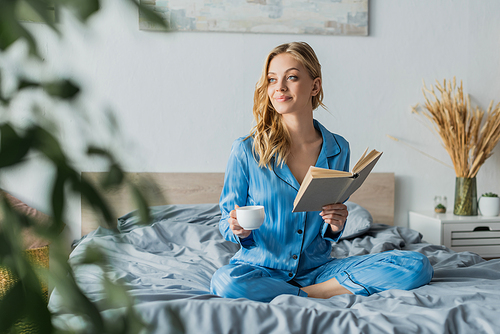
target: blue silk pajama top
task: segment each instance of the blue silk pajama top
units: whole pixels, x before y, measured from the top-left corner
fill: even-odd
[[[232,264],[245,263],[273,269],[274,275],[279,274],[286,281],[292,279],[297,273],[302,274],[331,260],[331,241],[337,241],[342,232],[333,234],[328,224],[324,222],[318,211],[292,213],[293,203],[300,186],[286,164],[280,166],[273,162],[273,168],[260,168],[253,154],[253,139],[243,137],[236,140],[233,144],[225,175],[224,185],[220,200],[222,216],[219,228],[225,239],[242,245],[240,249],[231,260]],[[323,140],[322,147],[315,166],[324,168],[348,171],[350,156],[349,143],[342,137],[332,133],[315,120],[314,127],[321,132]],[[235,205],[243,206],[250,205],[262,205],[265,209],[265,221],[260,228],[252,231],[249,237],[242,239],[234,235],[229,226],[228,220],[230,211],[235,209]]]

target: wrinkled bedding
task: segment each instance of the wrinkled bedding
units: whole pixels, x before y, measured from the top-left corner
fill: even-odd
[[[430,284],[411,291],[390,290],[367,297],[350,295],[338,296],[325,300],[286,295],[278,296],[268,304],[242,299],[224,299],[209,293],[211,275],[220,267],[227,263],[240,246],[223,240],[218,230],[219,212],[217,206],[207,205],[175,206],[152,208],[153,224],[146,226],[139,225],[133,213],[120,218],[118,226],[120,233],[100,228],[82,239],[72,253],[69,261],[74,270],[77,282],[88,297],[99,305],[102,316],[113,316],[114,311],[104,302],[103,272],[96,265],[78,265],[87,247],[98,246],[105,250],[109,263],[107,269],[112,280],[124,284],[134,300],[135,309],[149,326],[152,333],[169,333],[179,329],[187,333],[489,333],[500,333],[500,259],[486,261],[476,254],[468,252],[457,253],[445,247],[425,243],[418,232],[407,228],[375,224],[363,235],[334,244],[332,256],[340,258],[397,249],[416,251],[428,256],[436,272]],[[62,328],[70,328],[75,322],[72,315],[66,313],[56,288],[50,299],[49,308],[58,315],[55,325]]]

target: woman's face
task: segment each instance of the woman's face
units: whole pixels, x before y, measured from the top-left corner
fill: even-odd
[[[312,112],[312,97],[318,94],[321,86],[321,82],[320,78],[312,79],[304,66],[292,56],[286,53],[282,53],[274,57],[269,64],[268,75],[268,83],[267,92],[273,106],[279,114],[285,114],[307,112]]]

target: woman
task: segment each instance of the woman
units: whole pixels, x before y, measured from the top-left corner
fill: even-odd
[[[333,204],[325,206],[321,212],[306,212],[292,213],[293,202],[304,176],[311,165],[319,167],[348,171],[350,154],[348,142],[342,137],[327,130],[313,118],[313,110],[323,105],[321,66],[313,50],[308,44],[295,42],[278,46],[267,57],[260,80],[256,86],[253,111],[256,124],[249,136],[237,139],[233,144],[226,171],[224,186],[220,200],[222,215],[219,228],[224,238],[242,246],[226,266],[219,269],[212,278],[211,292],[227,298],[244,298],[267,302],[282,294],[288,294],[318,298],[328,298],[341,294],[368,295],[388,289],[412,289],[428,283],[432,277],[433,270],[427,258],[419,253],[395,251],[338,260],[331,257],[331,241],[337,241],[341,236],[348,214],[345,204]],[[248,205],[264,205],[267,218],[258,230],[245,230],[238,224],[235,207]]]

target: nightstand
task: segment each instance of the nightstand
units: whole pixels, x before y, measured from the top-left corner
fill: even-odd
[[[424,241],[434,244],[443,245],[457,252],[468,251],[476,253],[485,258],[500,257],[500,216],[493,217],[475,216],[457,216],[450,213],[440,214],[429,211],[421,211],[417,212],[409,211],[409,227],[420,232],[423,236]]]

